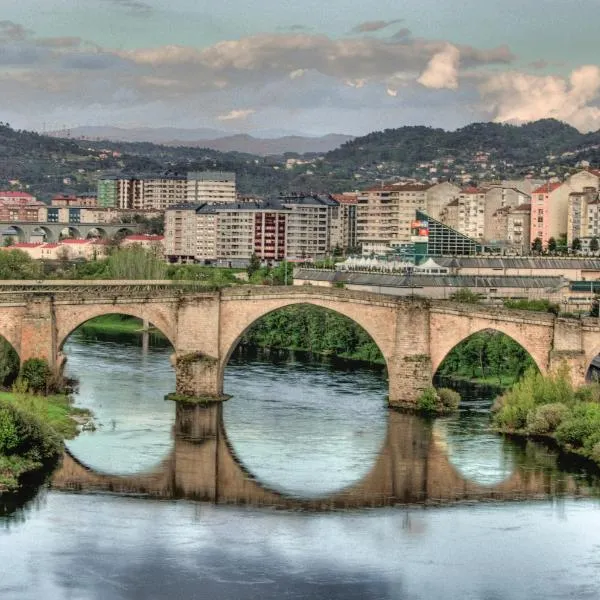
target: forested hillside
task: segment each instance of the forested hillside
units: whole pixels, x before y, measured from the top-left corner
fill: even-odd
[[[194,170],[223,170],[236,172],[239,192],[264,196],[293,192],[332,193],[364,188],[383,180],[393,180],[399,177],[412,177],[423,181],[433,175],[445,180],[465,179],[465,172],[472,181],[519,177],[526,175],[541,177],[566,175],[582,159],[597,167],[600,162],[600,131],[583,135],[572,127],[554,120],[542,120],[521,126],[492,123],[478,123],[450,132],[423,126],[389,129],[357,138],[322,156],[304,155],[299,163],[286,169],[286,158],[299,156],[262,157],[238,152],[223,152],[199,147],[171,146],[140,142],[82,141],[59,139],[30,132],[13,130],[6,124],[0,124],[0,189],[9,187],[11,181],[19,180],[14,189],[27,189],[43,200],[57,193],[82,193],[95,191],[97,178],[105,174],[157,174],[167,171],[183,173]]]
[[[576,128],[550,118],[519,126],[495,123],[475,123],[452,132],[421,126],[388,129],[357,138],[328,153],[326,157],[329,162],[360,161],[364,163],[391,161],[410,164],[447,157],[466,159],[478,152],[489,152],[496,159],[530,164],[545,160],[548,155],[557,155],[600,143],[600,132],[581,134]]]

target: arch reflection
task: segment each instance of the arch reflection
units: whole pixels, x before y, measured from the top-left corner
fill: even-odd
[[[443,447],[437,443],[430,424],[417,416],[390,411],[385,443],[372,470],[359,482],[337,493],[318,498],[304,499],[288,496],[264,486],[244,469],[229,444],[223,422],[223,407],[221,403],[204,406],[177,405],[173,446],[170,454],[156,470],[142,475],[121,477],[101,474],[87,468],[66,452],[62,465],[53,476],[53,485],[56,489],[101,490],[122,493],[146,494],[162,498],[182,498],[221,503],[261,505],[319,510],[385,506],[397,504],[426,504],[488,499],[505,500],[550,497],[559,494],[583,496],[598,495],[598,479],[586,481],[558,469],[547,453],[539,455],[529,447],[524,449],[525,457],[510,478],[497,485],[481,486],[465,480],[450,463]]]

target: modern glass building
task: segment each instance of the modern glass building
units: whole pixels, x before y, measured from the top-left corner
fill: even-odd
[[[479,254],[491,250],[477,241],[434,219],[422,211],[417,210],[415,220],[411,226],[411,239],[415,247],[415,254],[417,258],[429,256],[450,256]]]

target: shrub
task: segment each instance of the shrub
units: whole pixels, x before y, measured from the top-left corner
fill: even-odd
[[[459,393],[451,389],[447,388],[441,388],[436,391],[439,397],[442,405],[445,409],[452,410],[452,411],[457,409],[459,405],[461,398]]]
[[[37,358],[32,358],[25,361],[21,367],[19,379],[26,383],[29,390],[34,393],[47,393],[50,387],[53,379],[52,374],[47,362],[43,359]]]
[[[436,391],[433,387],[429,387],[424,390],[423,391],[418,398],[416,403],[418,411],[428,414],[434,414],[438,412],[439,408],[439,400]]]
[[[451,412],[457,408],[460,402],[460,395],[453,390],[446,388],[442,388],[438,390],[432,387],[424,389],[417,400],[416,406],[418,411],[428,415],[437,414],[441,414]]]
[[[62,441],[56,432],[47,425],[28,412],[3,401],[0,405],[0,452],[5,455],[20,455],[40,463],[58,455],[62,450]]]
[[[572,410],[571,413],[558,427],[556,431],[556,438],[560,443],[577,448],[583,447],[587,440],[600,431],[600,405],[587,403],[575,406]]]
[[[600,383],[594,382],[595,383],[586,384],[580,387],[575,393],[575,400],[581,402],[591,402],[600,403]]]
[[[526,420],[527,432],[534,435],[546,434],[555,431],[556,429],[569,413],[569,409],[566,405],[559,403],[555,403],[539,406],[529,413]]]

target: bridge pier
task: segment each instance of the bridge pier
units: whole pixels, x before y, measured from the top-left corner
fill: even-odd
[[[56,338],[56,328],[55,324],[53,298],[47,296],[35,297],[29,301],[21,323],[20,350],[19,355],[22,363],[31,358],[40,358],[46,360],[51,369],[58,372],[60,367],[57,363]]]
[[[410,303],[399,308],[396,313],[396,334],[394,352],[387,360],[389,383],[389,406],[394,407],[414,408],[417,400],[422,391],[432,385],[432,361],[430,353],[430,331],[429,302],[421,298],[413,298]]]
[[[222,401],[228,399],[223,393],[223,383],[219,361],[217,358],[198,352],[192,352],[184,354],[176,354],[173,361],[176,373],[176,396],[204,402]]]

